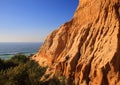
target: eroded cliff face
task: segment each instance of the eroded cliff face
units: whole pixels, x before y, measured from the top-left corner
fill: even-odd
[[[49,68],[48,68],[47,72],[53,74],[57,72],[61,75],[64,75],[69,79],[73,80],[76,85],[120,85],[120,0],[80,0],[78,7],[71,21],[64,24],[50,34],[46,39],[39,51],[33,58],[34,59],[39,62],[40,65],[48,65]]]

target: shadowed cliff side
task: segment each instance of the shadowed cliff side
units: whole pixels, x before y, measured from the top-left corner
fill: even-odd
[[[120,85],[120,0],[80,0],[78,7],[71,21],[64,24],[50,34],[46,39],[44,43],[37,54],[33,56],[33,60],[34,59],[41,65],[47,65],[48,69],[46,73],[50,73],[54,75],[55,73],[59,73],[59,75],[64,75],[69,79],[73,80],[76,85]]]

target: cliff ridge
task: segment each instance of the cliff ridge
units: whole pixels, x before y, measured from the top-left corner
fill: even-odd
[[[37,54],[33,56],[33,60],[34,59],[41,65],[49,66],[47,72],[53,74],[53,75],[57,72],[59,72],[59,75],[64,75],[69,79],[73,80],[75,84],[76,85],[120,85],[120,0],[80,0],[78,7],[71,21],[68,22],[62,25],[57,29],[50,34],[46,39],[44,43]]]

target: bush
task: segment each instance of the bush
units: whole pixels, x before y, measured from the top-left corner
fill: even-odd
[[[12,61],[19,64],[21,63],[25,63],[30,59],[28,58],[24,55],[25,54],[20,53],[18,54],[17,54],[11,58]]]
[[[43,68],[38,65],[39,64],[34,61],[30,60],[25,56],[23,55],[16,55],[9,60],[5,61],[0,59],[0,85],[40,85],[41,81],[40,83],[40,78],[42,77],[46,70],[46,67]]]
[[[58,78],[58,76],[54,76],[53,78],[49,80],[44,82],[42,81],[40,81],[40,80],[43,75],[46,77],[44,78],[48,78],[51,74],[45,75],[44,75],[45,71],[46,71],[47,67],[40,67],[37,62],[31,60],[24,55],[22,54],[18,54],[16,55],[9,60],[5,60],[7,61],[0,59],[0,85],[69,85],[66,83],[68,83],[66,78],[64,77],[66,76],[62,76]]]
[[[0,59],[0,70],[4,70],[9,68],[17,66],[19,64],[17,64],[10,60],[6,60],[6,61]]]

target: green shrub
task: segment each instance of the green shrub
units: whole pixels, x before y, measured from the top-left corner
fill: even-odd
[[[40,80],[43,75],[45,76],[43,77],[47,78],[52,74],[45,75],[44,74],[45,72],[47,68],[48,67],[40,67],[37,62],[31,60],[24,55],[22,54],[18,54],[14,56],[9,60],[1,60],[0,58],[0,85],[68,85],[68,84],[67,80],[65,76],[62,76],[58,78],[58,76],[56,75],[51,79],[47,81],[43,82],[44,81],[40,81]]]
[[[17,66],[19,64],[17,64],[10,60],[6,60],[6,61],[0,59],[0,70],[4,70],[9,68]]]
[[[0,59],[0,67],[1,65],[0,69],[1,67],[0,72],[0,85],[39,85],[41,84],[40,79],[42,77],[46,70],[46,67],[43,67],[45,68],[39,66],[38,63],[37,63],[34,61],[30,60],[23,55],[16,55],[9,60],[5,61]]]
[[[19,64],[20,63],[25,63],[30,59],[28,58],[24,55],[25,54],[20,53],[18,54],[17,54],[11,58],[12,61]]]

